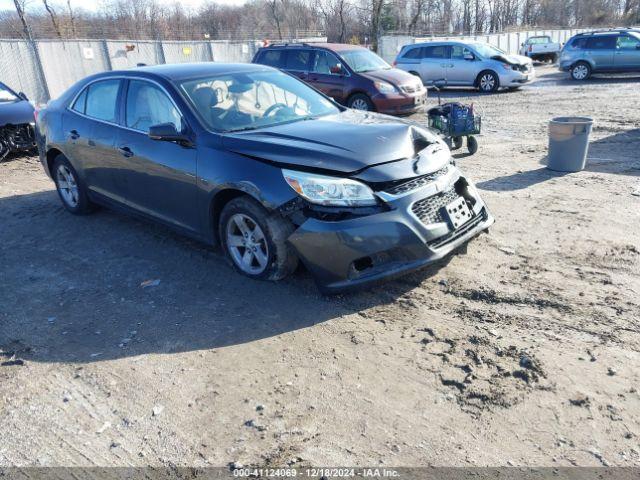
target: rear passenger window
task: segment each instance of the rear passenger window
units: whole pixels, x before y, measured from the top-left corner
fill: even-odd
[[[282,63],[283,51],[281,50],[265,50],[258,61],[261,64],[278,68],[282,67],[283,61]]]
[[[422,58],[422,48],[418,47],[408,49],[405,53],[402,58],[407,59],[418,59]]]
[[[424,53],[423,58],[447,58],[447,46],[430,46],[428,47],[424,47]]]
[[[294,50],[289,50],[287,56],[285,67],[287,70],[304,71],[308,69],[309,60],[311,51],[309,50],[298,49]]]
[[[87,88],[85,114],[90,117],[112,123],[116,123],[116,112],[118,91],[120,84],[120,80],[106,80],[93,83]]]
[[[87,92],[88,88],[85,88],[82,92],[76,99],[72,107],[73,110],[80,113],[84,114],[85,112],[86,102]]]
[[[587,49],[616,49],[616,36],[603,36],[601,37],[590,37],[587,42]]]
[[[587,42],[587,38],[577,38],[572,41],[570,48],[574,49],[586,49]]]

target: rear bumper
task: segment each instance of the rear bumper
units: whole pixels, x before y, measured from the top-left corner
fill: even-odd
[[[409,94],[402,93],[386,94],[377,94],[371,97],[371,99],[375,106],[377,112],[385,114],[410,114],[421,110],[426,103],[427,91],[424,87],[420,92]]]
[[[495,221],[475,188],[456,168],[440,185],[430,184],[408,195],[386,201],[391,210],[377,214],[340,221],[331,222],[310,218],[295,231],[289,239],[304,263],[314,276],[321,290],[326,293],[336,293],[400,275],[436,262],[449,254],[489,227]],[[431,215],[432,221],[422,221],[412,209],[415,203],[426,198],[436,200],[444,197],[453,188],[472,204],[473,218],[463,225],[455,229],[434,209]]]

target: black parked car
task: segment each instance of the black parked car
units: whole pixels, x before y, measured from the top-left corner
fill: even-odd
[[[54,181],[65,208],[74,214],[88,213],[96,203],[120,208],[146,215],[209,243],[220,243],[235,267],[249,277],[276,280],[294,271],[300,259],[311,271],[324,291],[334,291],[414,269],[441,258],[494,222],[471,182],[452,164],[449,149],[433,132],[391,117],[346,109],[289,75],[267,66],[201,63],[157,66],[95,75],[76,84],[38,115],[38,137],[42,164]]]
[[[23,93],[17,93],[0,81],[0,160],[6,157],[9,153],[33,149],[35,146],[34,125],[35,121],[34,116],[34,108]]]

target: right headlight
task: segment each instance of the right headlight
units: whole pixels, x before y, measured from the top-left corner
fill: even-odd
[[[314,174],[283,169],[282,172],[284,178],[291,188],[308,201],[315,204],[330,206],[357,207],[355,206],[371,206],[377,203],[372,190],[366,185],[355,180]]]

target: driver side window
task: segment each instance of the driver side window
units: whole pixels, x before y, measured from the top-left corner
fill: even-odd
[[[125,124],[127,127],[144,132],[148,132],[151,126],[165,123],[169,123],[173,124],[178,132],[183,131],[183,121],[180,113],[164,91],[157,86],[149,82],[138,80],[131,80],[129,84],[126,103]]]
[[[461,45],[453,45],[451,48],[451,59],[461,60],[465,60],[465,55],[471,55],[472,53],[468,48],[460,46]]]
[[[320,50],[315,50],[315,56],[312,71],[315,73],[329,75],[339,75],[339,73],[332,73],[331,68],[341,63],[340,62],[337,57],[326,51]]]
[[[630,36],[622,35],[617,38],[617,49],[630,50],[635,50],[640,44],[640,40]]]

